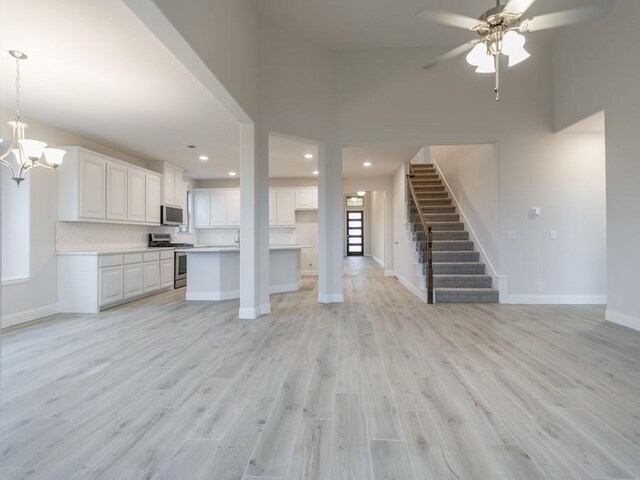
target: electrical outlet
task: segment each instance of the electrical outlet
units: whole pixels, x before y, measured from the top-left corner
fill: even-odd
[[[616,308],[622,308],[623,306],[623,301],[621,296],[617,296],[616,298],[615,296],[615,304]]]
[[[516,240],[517,236],[517,235],[515,231],[507,231],[506,234],[506,239],[509,240]]]
[[[558,237],[557,232],[556,230],[551,230],[550,233],[550,240],[557,240]]]
[[[537,282],[536,287],[536,289],[538,292],[542,292],[544,290],[544,286],[543,282]]]

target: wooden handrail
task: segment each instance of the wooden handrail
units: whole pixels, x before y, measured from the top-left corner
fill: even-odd
[[[417,210],[425,233],[426,239],[424,253],[426,258],[427,268],[427,304],[433,304],[433,272],[432,249],[432,228],[425,219],[412,180],[415,175],[414,173],[412,164],[409,164],[410,173],[407,175],[407,179],[410,192]]]

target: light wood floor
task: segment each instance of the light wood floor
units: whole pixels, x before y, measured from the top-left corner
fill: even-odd
[[[640,333],[603,322],[603,308],[584,306],[423,305],[366,259],[352,258],[345,262],[345,304],[325,306],[316,303],[315,281],[307,279],[300,293],[272,296],[273,314],[253,322],[236,320],[237,302],[214,305],[183,301],[184,291],[171,292],[93,316],[58,316],[52,321],[5,334],[2,339],[2,406],[0,420],[0,479],[78,480],[83,479],[135,480],[264,479],[617,479],[640,478]]]

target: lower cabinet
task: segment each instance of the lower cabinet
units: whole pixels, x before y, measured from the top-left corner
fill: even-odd
[[[174,250],[163,251],[142,251],[123,254],[59,254],[58,259],[58,301],[60,313],[96,313],[103,309],[129,301],[172,287],[174,274]]]
[[[173,286],[174,282],[174,265],[173,252],[169,252],[172,254],[172,257],[163,259],[160,262],[160,288],[163,288]]]
[[[124,268],[124,298],[126,299],[138,296],[144,294],[143,281],[143,271],[142,264],[138,263],[139,264],[125,265]]]
[[[144,293],[154,292],[160,288],[160,266],[158,261],[152,261],[144,263]]]
[[[100,269],[99,290],[100,288],[100,305],[105,305],[120,302],[123,298],[123,268],[120,266],[113,266],[111,267],[104,267]]]

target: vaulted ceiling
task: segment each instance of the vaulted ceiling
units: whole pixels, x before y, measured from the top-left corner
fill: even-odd
[[[417,13],[426,8],[446,10],[476,18],[482,13],[495,5],[495,0],[253,0],[261,15],[268,20],[313,42],[333,49],[362,48],[384,48],[430,46],[449,46],[462,43],[473,38],[473,34],[457,29],[428,23],[416,17]],[[535,15],[594,3],[590,0],[537,0],[528,13]],[[539,38],[547,38],[548,33],[535,34]]]

